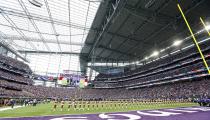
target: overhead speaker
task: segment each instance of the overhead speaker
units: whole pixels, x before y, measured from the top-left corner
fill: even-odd
[[[42,7],[43,3],[42,5],[41,0],[28,0],[31,4],[37,7]]]

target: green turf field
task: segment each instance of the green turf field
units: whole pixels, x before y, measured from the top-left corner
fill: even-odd
[[[76,109],[76,110],[72,108],[68,111],[67,106],[69,105],[65,104],[63,111],[60,110],[60,105],[59,103],[58,108],[54,112],[52,108],[53,104],[51,103],[47,103],[49,104],[38,104],[38,105],[34,107],[32,106],[28,106],[15,109],[11,110],[1,111],[0,113],[0,117],[12,117],[39,116],[53,115],[72,114],[81,114],[94,113],[113,112],[130,111],[137,110],[156,109],[169,108],[184,107],[195,106],[198,104],[192,103],[172,103],[168,104],[164,103],[147,103],[131,104],[127,104],[127,109],[125,105],[120,106],[119,108],[118,104],[119,105],[118,103],[116,108],[114,104],[103,105],[103,109],[101,104],[98,104],[98,109],[94,103],[94,109],[92,104],[91,103],[88,110],[87,105],[84,107],[80,109]]]

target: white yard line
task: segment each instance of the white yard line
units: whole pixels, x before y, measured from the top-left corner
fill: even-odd
[[[5,107],[7,108],[0,108],[0,111],[11,110],[13,108],[9,107]],[[14,106],[14,108],[13,109],[19,108],[24,106]]]

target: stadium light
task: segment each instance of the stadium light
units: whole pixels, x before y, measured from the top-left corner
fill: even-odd
[[[148,57],[145,57],[145,60],[148,60]]]
[[[159,54],[159,52],[158,51],[154,51],[152,55],[150,56],[158,56]]]
[[[159,51],[162,52],[163,52],[167,49],[163,49],[161,50]]]
[[[174,42],[173,45],[174,46],[178,46],[183,42],[180,40],[178,40]]]
[[[210,25],[209,25],[205,27],[207,28],[205,29],[210,30]]]

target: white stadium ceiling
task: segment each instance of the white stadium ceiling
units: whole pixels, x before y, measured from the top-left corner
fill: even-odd
[[[4,38],[5,41],[17,50],[26,51],[39,51],[62,52],[67,52],[80,53],[85,41],[96,13],[100,4],[100,1],[75,0],[74,0],[0,0],[0,37]]]

